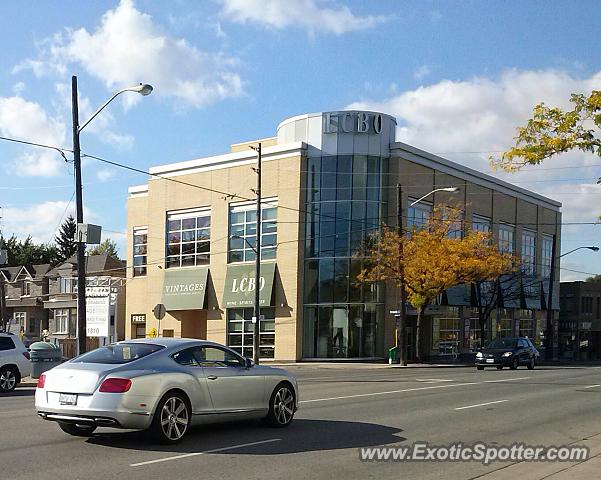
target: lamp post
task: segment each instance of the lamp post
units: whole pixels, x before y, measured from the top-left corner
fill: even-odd
[[[407,364],[407,351],[405,342],[406,332],[406,298],[404,272],[402,237],[404,233],[403,222],[402,186],[399,182],[397,185],[397,213],[398,231],[401,238],[399,242],[399,256],[400,266],[399,270],[400,278],[399,280],[400,288],[399,324],[396,337],[396,341],[399,354],[399,363],[404,366]],[[409,206],[413,206],[434,193],[441,191],[455,193],[459,191],[459,187],[445,187],[435,189],[411,203]]]
[[[575,355],[577,360],[581,359],[580,358],[580,318],[578,318],[576,322],[576,348]],[[594,252],[597,252],[601,249],[597,246],[580,246],[569,251],[559,256],[561,258],[578,250],[583,249],[588,249]],[[550,297],[552,288],[552,287],[550,285],[549,292]],[[549,307],[548,312],[551,310]],[[548,315],[549,318],[549,312]]]
[[[83,223],[83,206],[80,138],[81,131],[113,100],[119,95],[126,92],[136,92],[144,96],[149,95],[153,90],[152,86],[145,84],[129,87],[118,91],[93,113],[91,117],[81,125],[79,125],[78,95],[77,76],[72,76],[72,116],[73,144],[75,179],[77,234],[76,233],[77,262],[77,336],[78,340],[77,345],[78,355],[86,352],[86,300],[85,295],[86,291],[85,278],[86,269],[85,262],[85,242],[81,239],[80,227]]]

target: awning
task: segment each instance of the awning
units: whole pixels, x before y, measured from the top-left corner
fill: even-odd
[[[223,300],[223,305],[225,308],[248,307],[254,305],[255,287],[255,264],[240,264],[238,265],[228,265],[227,269]],[[260,270],[261,276],[259,295],[259,304],[262,306],[270,306],[276,265],[275,263],[263,263]]]
[[[446,298],[446,302],[448,306],[471,306],[471,284],[463,284],[454,286],[446,290],[445,294]]]
[[[544,280],[542,283],[542,309],[548,309],[548,305],[549,303],[548,299],[549,293],[549,280]],[[552,310],[559,310],[559,297],[558,299],[559,293],[558,282],[554,282],[555,287],[553,291],[552,304]]]
[[[189,268],[178,270],[169,270],[165,271],[164,281],[162,295],[162,301],[167,311],[186,310],[194,310],[203,309],[208,275],[208,267],[203,268]]]
[[[524,298],[525,308],[528,309],[541,310],[541,283],[536,276],[524,276],[522,279],[522,289]]]
[[[520,278],[514,275],[502,275],[499,280],[502,302],[504,308],[521,308],[521,285]]]

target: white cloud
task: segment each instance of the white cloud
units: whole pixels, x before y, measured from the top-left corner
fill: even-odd
[[[175,100],[179,106],[201,107],[219,100],[243,95],[243,83],[235,68],[238,62],[221,54],[207,53],[188,43],[185,39],[169,36],[154,22],[151,16],[136,9],[132,0],[123,0],[116,8],[105,13],[98,28],[91,32],[83,28],[58,34],[40,44],[40,58],[23,62],[15,67],[14,73],[29,67],[36,75],[44,75],[51,71],[63,75],[72,64],[81,65],[86,72],[100,80],[111,90],[121,88],[143,82],[152,84],[155,88],[152,96],[165,97]],[[124,97],[123,101],[130,106],[141,99],[138,95],[131,94]]]
[[[73,202],[61,201],[47,201],[42,203],[30,205],[26,207],[22,208],[8,206],[3,209],[3,232],[4,236],[10,236],[14,234],[19,238],[23,239],[31,236],[33,241],[37,243],[46,243],[53,241],[60,225],[69,215],[75,215],[75,207]],[[94,212],[84,208],[84,215],[86,219],[92,221],[98,218]]]
[[[61,119],[52,117],[37,103],[28,101],[18,95],[10,97],[0,97],[0,135],[52,146],[63,146],[67,129]],[[58,175],[63,167],[64,159],[55,151],[38,147],[28,147],[13,163],[12,169],[20,175],[41,176],[53,176]]]
[[[112,178],[116,175],[116,171],[113,169],[101,169],[96,172],[96,174],[97,178],[102,182],[106,182]]]
[[[427,65],[422,65],[416,69],[413,73],[413,78],[416,80],[420,80],[427,76],[431,73],[431,68]]]
[[[353,31],[371,28],[385,21],[387,17],[370,15],[364,16],[357,16],[346,6],[319,7],[314,0],[222,0],[222,16],[238,23],[253,23],[273,28],[280,29],[288,27],[301,27],[312,33],[332,33],[338,35]]]

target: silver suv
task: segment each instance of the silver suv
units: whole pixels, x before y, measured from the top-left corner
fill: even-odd
[[[29,353],[18,336],[5,333],[0,333],[0,393],[7,393],[13,391],[19,382],[25,377],[31,375],[31,364],[29,358]]]

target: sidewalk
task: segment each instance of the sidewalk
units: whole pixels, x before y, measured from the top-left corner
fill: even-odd
[[[578,480],[583,479],[587,480],[599,478],[601,470],[601,434],[596,435],[580,441],[574,442],[569,445],[578,446],[585,446],[590,448],[590,452],[589,459],[583,462],[520,462],[482,476],[477,478],[484,480],[514,480],[518,478],[522,480]]]

